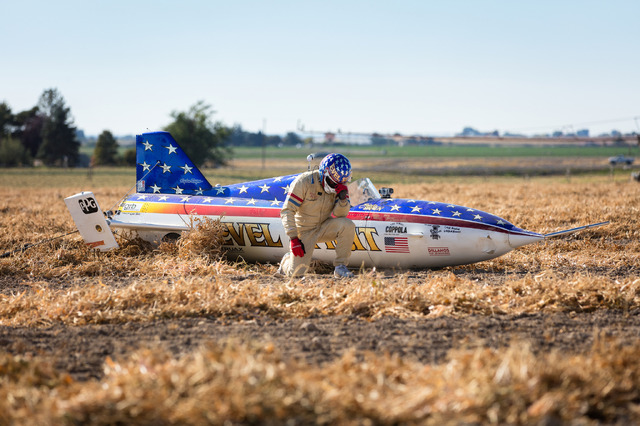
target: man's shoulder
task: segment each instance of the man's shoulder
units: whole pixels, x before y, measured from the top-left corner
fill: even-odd
[[[305,185],[316,184],[319,178],[317,171],[308,171],[300,174],[294,179],[293,184],[297,183],[297,182],[301,183]]]

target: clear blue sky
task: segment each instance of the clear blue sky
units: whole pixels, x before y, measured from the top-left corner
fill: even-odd
[[[45,89],[57,87],[70,108],[77,127],[94,136],[106,129],[118,135],[157,130],[171,122],[171,111],[184,111],[201,99],[218,111],[213,119],[254,132],[265,128],[269,134],[295,130],[299,120],[307,130],[417,134],[453,134],[467,125],[483,131],[553,132],[589,128],[592,134],[617,129],[625,132],[640,131],[640,0],[559,0],[515,1],[509,0],[275,1],[181,1],[93,0],[61,1],[0,0],[0,36],[3,41],[0,71],[0,101],[6,101],[15,113],[33,107]]]

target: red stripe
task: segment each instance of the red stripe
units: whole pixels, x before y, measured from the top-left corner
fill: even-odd
[[[293,193],[289,193],[288,195],[296,200],[300,203],[304,202],[302,201],[304,200]]]
[[[393,222],[401,222],[416,223],[434,225],[443,225],[468,228],[490,230],[503,233],[520,233],[517,231],[512,231],[499,227],[501,226],[472,222],[465,220],[450,218],[408,214],[389,213],[377,212],[364,212],[358,211],[349,213],[347,217],[353,220],[367,220]]]
[[[186,204],[161,203],[162,210],[156,213],[177,214],[191,214],[215,216],[245,216],[268,217],[279,217],[280,213],[281,207],[265,207],[218,205]],[[352,220],[362,220],[415,223],[452,226],[469,228],[490,230],[504,233],[521,232],[508,230],[497,226],[492,226],[487,224],[470,222],[465,220],[408,214],[372,212],[350,211],[347,217]]]

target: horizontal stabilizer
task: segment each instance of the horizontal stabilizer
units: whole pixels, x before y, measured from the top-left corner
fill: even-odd
[[[591,228],[599,227],[611,223],[608,221],[604,221],[606,222],[602,222],[583,226],[569,229],[555,232],[546,234],[544,234],[545,239],[546,238],[551,238],[563,235],[565,235],[580,231]]]

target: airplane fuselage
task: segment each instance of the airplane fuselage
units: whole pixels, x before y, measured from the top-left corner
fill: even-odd
[[[376,199],[354,206],[348,216],[355,223],[356,227],[349,266],[420,268],[429,268],[465,264],[491,259],[502,255],[519,246],[543,240],[543,235],[519,229],[502,219],[484,212],[450,204],[402,199]],[[224,250],[229,258],[242,258],[248,261],[278,262],[289,247],[289,239],[286,235],[280,217],[281,201],[276,198],[272,200],[230,197],[188,196],[140,193],[131,196],[124,200],[111,220],[111,227],[134,230],[145,240],[157,242],[190,229],[198,218],[206,217],[220,220],[224,228]],[[335,246],[331,242],[317,244],[313,258],[327,262],[333,262]]]

